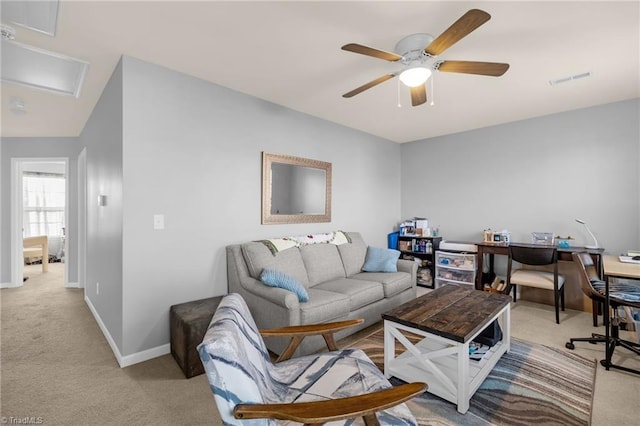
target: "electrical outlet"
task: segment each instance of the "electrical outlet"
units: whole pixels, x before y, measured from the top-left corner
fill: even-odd
[[[99,295],[100,285],[100,284],[98,281],[96,284],[96,295]]]

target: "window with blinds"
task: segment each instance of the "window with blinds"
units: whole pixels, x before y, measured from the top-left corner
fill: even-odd
[[[51,236],[63,236],[65,224],[65,176],[61,174],[56,174],[25,172],[23,176],[23,219],[24,237],[44,235]]]

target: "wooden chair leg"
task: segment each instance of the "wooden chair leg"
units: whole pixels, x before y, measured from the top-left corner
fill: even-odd
[[[596,327],[598,326],[598,314],[600,310],[600,304],[596,300],[592,300],[592,314],[593,326]]]
[[[334,337],[333,333],[326,333],[322,335],[328,348],[328,350],[332,351],[336,351],[338,350]]]
[[[380,424],[377,418],[375,413],[371,413],[373,414],[368,414],[363,416],[364,421],[366,426],[380,426]]]
[[[303,340],[304,336],[294,336],[291,340],[288,345],[280,355],[275,362],[277,363],[286,360],[290,359],[293,355],[295,351]]]

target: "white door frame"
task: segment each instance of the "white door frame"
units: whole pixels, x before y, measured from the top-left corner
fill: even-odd
[[[77,214],[78,218],[78,251],[77,255],[78,267],[78,288],[86,288],[86,232],[87,210],[86,177],[86,148],[83,148],[78,157],[77,168],[78,209]]]
[[[23,251],[23,172],[23,167],[24,163],[38,162],[63,162],[65,165],[65,224],[68,228],[69,220],[69,157],[38,157],[28,158],[12,158],[11,161],[11,271],[11,280],[10,287],[19,287],[23,285],[24,264]],[[69,262],[68,239],[65,235],[64,244],[64,251],[66,258],[64,265],[64,282],[65,288],[69,286],[69,279],[68,268]]]

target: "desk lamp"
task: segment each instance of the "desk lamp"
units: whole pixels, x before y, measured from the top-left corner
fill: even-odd
[[[579,219],[575,219],[576,221],[577,222],[585,226],[586,229],[593,239],[595,244],[596,245],[586,245],[585,248],[591,249],[595,249],[599,248],[599,246],[596,238],[587,225],[584,221]]]

